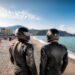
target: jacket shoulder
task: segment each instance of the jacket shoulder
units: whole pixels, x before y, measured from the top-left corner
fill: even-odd
[[[18,41],[14,42],[12,42],[9,48],[9,50],[11,50],[15,48],[15,46],[20,42]]]
[[[41,50],[45,50],[43,51],[47,50],[47,49],[49,45],[44,45],[41,49]]]
[[[27,49],[32,50],[34,50],[34,48],[33,44],[29,43],[28,42]]]
[[[61,44],[59,44],[59,46],[66,50],[67,50],[67,47],[65,45]]]

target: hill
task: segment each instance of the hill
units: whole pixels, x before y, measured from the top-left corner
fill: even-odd
[[[41,30],[31,29],[30,32],[32,35],[39,35],[43,36],[46,35],[47,31],[48,30]],[[60,36],[75,36],[75,34],[72,34],[65,31],[58,31],[60,32]],[[13,26],[5,27],[8,28],[10,29],[14,32],[17,28],[22,27],[24,26],[21,25],[17,25]],[[3,28],[4,28],[4,27],[0,27],[0,29]]]

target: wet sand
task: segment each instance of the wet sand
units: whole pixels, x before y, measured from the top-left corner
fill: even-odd
[[[10,46],[6,47],[0,46],[0,75],[14,75],[13,72],[13,68],[14,68],[9,59],[9,49],[8,51],[9,47]],[[33,43],[35,51],[34,52],[35,60],[38,72],[39,72],[39,68],[40,58],[40,50],[43,45],[43,44],[36,40],[33,39],[29,42]],[[67,67],[63,75],[75,75],[75,60],[69,58],[69,62]],[[15,42],[15,41],[16,40],[12,41]]]

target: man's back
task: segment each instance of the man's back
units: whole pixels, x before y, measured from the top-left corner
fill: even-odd
[[[36,75],[36,69],[33,55],[33,49],[34,51],[32,44],[27,43],[27,45],[24,44],[20,42],[17,42],[14,46],[10,47],[9,52],[10,50],[11,58],[11,62],[14,64],[15,68],[15,73],[20,73],[20,72],[23,73],[18,75],[25,75],[23,74],[28,75]],[[35,71],[34,72],[34,70],[35,70]],[[16,75],[17,74],[15,74],[15,75]]]
[[[66,47],[62,45],[57,43],[58,42],[54,42],[52,43],[47,45],[42,48],[41,53],[41,58],[40,71],[40,75],[60,75],[60,74],[64,72],[62,71],[64,71],[67,64],[67,59],[68,61],[67,55],[67,51]]]

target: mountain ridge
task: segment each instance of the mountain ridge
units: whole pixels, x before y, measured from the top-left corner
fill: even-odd
[[[30,29],[31,34],[34,35],[46,35],[46,32],[47,34],[48,29],[40,29],[42,30],[34,29]],[[14,26],[2,27],[0,27],[0,29],[3,28],[8,28],[14,32],[17,28],[21,27],[25,27],[21,25],[14,25]],[[59,30],[60,34],[60,36],[75,36],[75,34],[67,33],[69,32]]]

